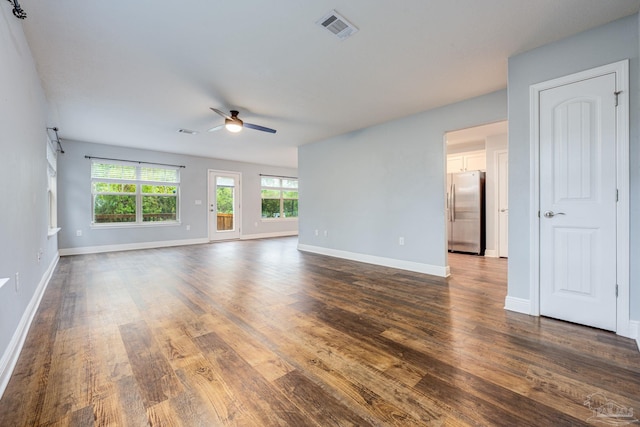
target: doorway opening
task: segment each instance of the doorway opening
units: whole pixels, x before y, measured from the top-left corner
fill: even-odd
[[[508,150],[507,121],[493,123],[449,132],[445,133],[447,186],[446,193],[446,207],[448,252],[470,253],[487,257],[508,258]],[[474,172],[479,176],[481,183],[481,211],[476,219],[476,214],[471,212],[468,204],[460,203],[465,200],[474,205],[479,202],[473,199],[475,193]],[[472,224],[478,220],[478,229]]]
[[[240,226],[240,174],[236,172],[218,171],[210,170],[208,180],[208,206],[209,240],[213,241],[239,239],[241,231]]]

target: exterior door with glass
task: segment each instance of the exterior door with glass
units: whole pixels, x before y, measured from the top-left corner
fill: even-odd
[[[209,170],[209,182],[208,183],[209,193],[208,197],[209,223],[209,240],[214,241],[221,240],[240,239],[240,173]]]

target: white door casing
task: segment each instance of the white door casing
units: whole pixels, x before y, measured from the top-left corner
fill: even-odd
[[[628,60],[531,86],[532,209],[531,226],[531,314],[541,314],[615,331],[621,335],[629,336],[629,263],[628,240],[629,219],[628,190],[629,185],[628,140]]]
[[[241,177],[239,173],[223,171],[209,170],[208,179],[208,219],[209,241],[239,239],[241,235],[240,224],[241,224],[240,195],[240,183]],[[222,205],[223,201],[218,199],[219,190],[224,192],[226,196],[231,198],[232,202],[229,207]]]
[[[508,257],[508,150],[495,152],[497,171],[497,189],[496,193],[497,211],[496,219],[498,224],[496,228],[497,234],[496,243],[497,241],[497,253],[498,257]]]

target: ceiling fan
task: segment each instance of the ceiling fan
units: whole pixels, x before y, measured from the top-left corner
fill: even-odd
[[[227,114],[215,108],[210,107],[210,109],[226,119],[223,125],[216,126],[208,130],[208,132],[216,131],[224,127],[229,131],[236,133],[241,131],[243,127],[270,133],[276,133],[277,130],[266,127],[242,121],[238,116],[239,112],[236,110],[230,110],[230,115]]]

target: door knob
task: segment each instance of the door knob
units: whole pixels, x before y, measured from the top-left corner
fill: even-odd
[[[544,213],[544,217],[549,218],[551,218],[557,215],[566,215],[566,214],[561,212],[555,213],[552,211],[547,211],[545,212]]]
[[[509,210],[507,209],[501,209],[500,212],[506,212]]]

